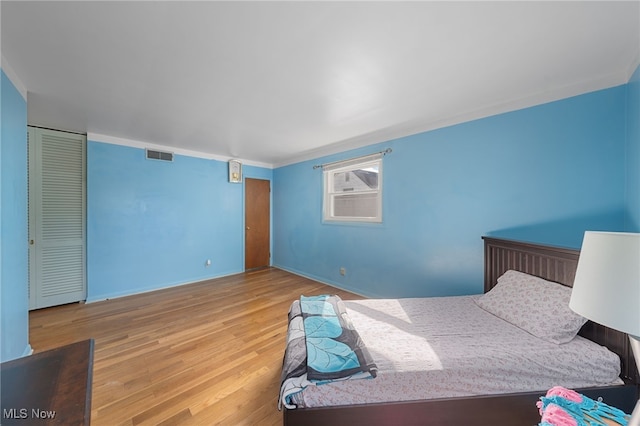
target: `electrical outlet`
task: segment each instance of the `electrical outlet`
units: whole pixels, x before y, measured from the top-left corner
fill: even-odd
[[[340,271],[339,269],[340,275],[345,276],[346,274],[346,268],[344,267],[340,267]]]
[[[205,263],[205,266],[208,267],[211,265],[211,260],[209,259],[207,259]]]

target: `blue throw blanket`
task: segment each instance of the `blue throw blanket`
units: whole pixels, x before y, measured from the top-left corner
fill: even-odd
[[[280,394],[279,407],[295,408],[294,396],[309,385],[321,385],[337,380],[372,378],[376,376],[377,368],[356,330],[354,329],[342,300],[337,296],[302,297],[293,303],[289,312],[289,329],[281,379],[282,383]]]

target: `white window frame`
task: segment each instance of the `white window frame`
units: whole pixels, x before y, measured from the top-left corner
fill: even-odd
[[[382,186],[383,168],[382,155],[378,154],[364,158],[334,163],[323,167],[324,194],[323,201],[323,222],[354,222],[377,223],[382,223],[382,199],[383,195]],[[334,200],[339,196],[346,193],[333,191],[334,186],[333,177],[335,173],[346,172],[367,168],[367,167],[378,165],[378,188],[374,190],[373,189],[356,191],[349,191],[348,194],[376,194],[377,214],[375,217],[342,216],[335,216],[334,211]]]

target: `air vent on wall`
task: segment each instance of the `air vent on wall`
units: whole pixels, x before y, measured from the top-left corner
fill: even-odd
[[[154,150],[146,149],[146,158],[148,159],[164,161],[173,161],[173,153]]]

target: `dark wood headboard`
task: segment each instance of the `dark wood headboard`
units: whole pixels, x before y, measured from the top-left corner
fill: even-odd
[[[579,250],[549,246],[490,237],[482,237],[484,241],[485,258],[484,291],[488,291],[497,283],[497,278],[510,269],[519,271],[572,287],[579,257]],[[627,335],[596,323],[588,321],[579,332],[580,335],[608,348],[621,357],[621,376],[636,384],[640,384],[640,375],[637,370]]]

